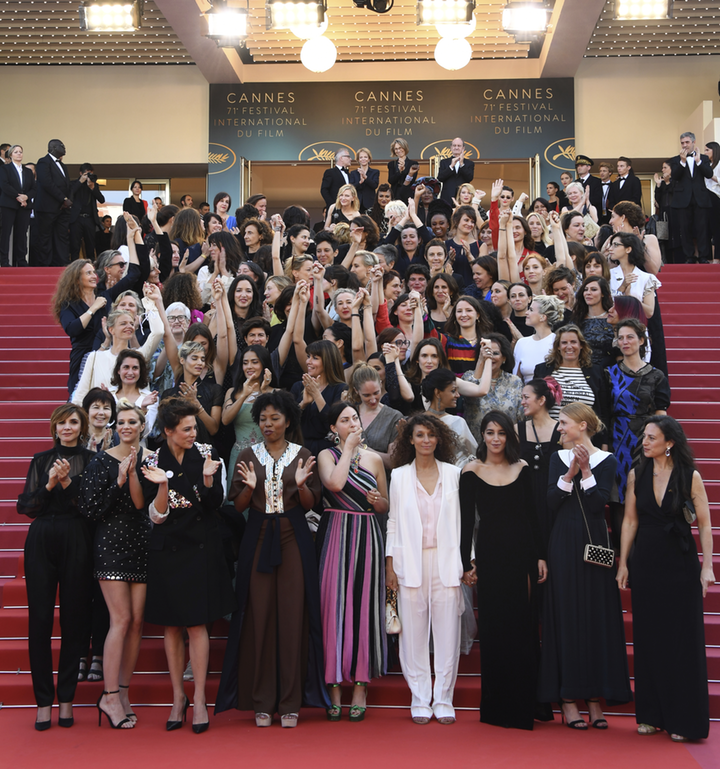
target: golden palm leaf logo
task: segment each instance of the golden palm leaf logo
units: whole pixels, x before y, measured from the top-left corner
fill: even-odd
[[[315,149],[312,150],[312,156],[307,159],[312,160],[325,161],[325,162],[334,160],[336,152],[324,148],[319,151]]]
[[[558,159],[558,158],[562,157],[574,162],[576,155],[576,149],[573,145],[568,145],[564,147],[558,143],[557,147],[559,151],[557,154],[553,155],[553,161]]]
[[[230,156],[226,153],[208,153],[208,164],[221,164],[227,161]]]
[[[576,154],[575,137],[566,137],[553,142],[545,148],[544,155],[545,161],[550,165],[562,171],[574,171]]]

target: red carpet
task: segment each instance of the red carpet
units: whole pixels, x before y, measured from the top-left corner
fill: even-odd
[[[0,713],[0,739],[2,746],[2,766],[24,769],[46,767],[51,756],[53,769],[101,766],[106,769],[136,766],[171,769],[193,765],[208,766],[217,761],[224,766],[311,769],[340,766],[344,769],[365,769],[374,763],[385,769],[460,767],[559,769],[566,766],[621,769],[715,769],[720,724],[713,723],[711,739],[697,747],[671,743],[667,735],[637,736],[633,718],[610,717],[610,730],[573,733],[559,723],[537,724],[533,732],[507,730],[479,724],[477,711],[458,712],[458,722],[450,727],[433,723],[424,727],[412,724],[407,710],[370,710],[365,722],[328,724],[322,711],[304,710],[296,730],[282,729],[276,721],[270,729],[256,729],[251,714],[231,712],[211,719],[210,731],[202,735],[194,735],[187,724],[180,732],[166,733],[163,726],[169,711],[164,708],[139,708],[140,725],[130,734],[111,731],[105,723],[98,729],[94,709],[75,708],[76,725],[67,731],[56,726],[57,710],[53,715],[53,727],[45,734],[33,731],[34,709],[3,709]]]

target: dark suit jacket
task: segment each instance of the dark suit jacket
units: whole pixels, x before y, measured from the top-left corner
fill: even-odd
[[[712,168],[708,156],[701,155],[701,164],[694,166],[692,177],[687,164],[682,167],[679,154],[670,160],[671,172],[671,177],[674,183],[671,207],[675,209],[687,208],[694,204],[700,208],[711,208],[712,203],[711,192],[706,188],[705,179],[713,177]]]
[[[590,191],[590,204],[596,207],[599,215],[602,213],[602,181],[597,177],[590,175],[585,181],[581,182],[586,190],[589,185]]]
[[[73,203],[70,213],[70,222],[76,222],[89,195],[94,202],[91,206],[93,216],[93,220],[96,225],[100,226],[100,222],[96,203],[104,203],[105,199],[96,183],[92,190],[88,187],[86,183],[81,183],[78,178],[71,184],[71,196]]]
[[[22,166],[22,185],[14,164],[0,164],[0,207],[9,208],[18,210],[22,208],[20,204],[15,198],[20,194],[24,194],[28,196],[28,200],[26,206],[26,210],[32,210],[33,199],[36,191],[35,177],[31,169]]]
[[[337,196],[340,189],[346,182],[342,173],[336,165],[332,169],[328,169],[324,172],[321,185],[321,194],[327,207],[336,203]],[[350,173],[348,168],[347,173],[349,179]]]
[[[355,169],[350,172],[349,177],[350,183],[355,186],[360,202],[360,211],[364,212],[371,209],[374,205],[377,188],[379,183],[380,173],[378,169],[368,168],[366,179],[364,182],[360,183],[360,174],[359,170]]]
[[[608,211],[613,208],[616,203],[624,201],[629,201],[641,206],[642,199],[642,186],[640,181],[634,174],[629,173],[621,189],[620,186],[620,178],[611,183],[608,195],[607,207]]]
[[[409,169],[414,165],[419,165],[418,161],[411,160],[410,158],[406,158],[403,172],[398,169],[398,159],[391,160],[388,164],[388,182],[391,186],[393,195],[393,200],[401,200],[406,203],[412,195],[412,185],[417,177],[417,172],[414,173],[412,182],[408,185],[404,185],[404,181],[409,172]]]
[[[472,182],[474,175],[474,162],[465,158],[463,165],[456,173],[451,167],[451,163],[455,162],[455,158],[444,158],[440,163],[437,178],[443,185],[440,198],[452,206],[452,198],[455,197],[458,189],[462,184]]]
[[[37,181],[37,188],[34,206],[35,212],[55,213],[59,211],[65,198],[70,198],[71,192],[71,184],[66,167],[61,163],[65,176],[59,169],[56,163],[48,154],[39,159],[36,165]]]

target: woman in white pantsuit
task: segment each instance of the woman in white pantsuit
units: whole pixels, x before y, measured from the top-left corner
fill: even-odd
[[[443,724],[454,723],[455,714],[452,702],[460,651],[460,619],[464,607],[460,580],[471,579],[470,572],[464,576],[460,551],[459,469],[453,465],[457,448],[453,433],[436,417],[423,413],[410,418],[401,431],[394,456],[396,468],[392,471],[386,553],[386,585],[398,591],[398,609],[402,626],[399,641],[401,667],[412,694],[411,716],[415,723],[427,724],[433,715]],[[431,682],[429,642],[431,627],[433,636],[435,685]]]

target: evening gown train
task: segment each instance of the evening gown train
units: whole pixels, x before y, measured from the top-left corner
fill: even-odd
[[[661,505],[657,505],[652,482],[652,465],[648,464],[637,477],[636,488],[638,527],[634,550],[629,563],[629,581],[632,599],[636,720],[691,739],[707,738],[709,727],[709,704],[702,593],[698,555],[691,529],[680,513],[672,513],[672,492],[666,492]]]
[[[524,466],[515,482],[504,486],[492,486],[470,471],[462,473],[460,481],[463,562],[465,563],[477,505],[479,519],[475,545],[477,574],[478,618],[482,678],[481,723],[532,730],[536,711],[536,689],[539,660],[539,635],[537,601],[538,558],[543,558],[533,496],[530,468]]]

